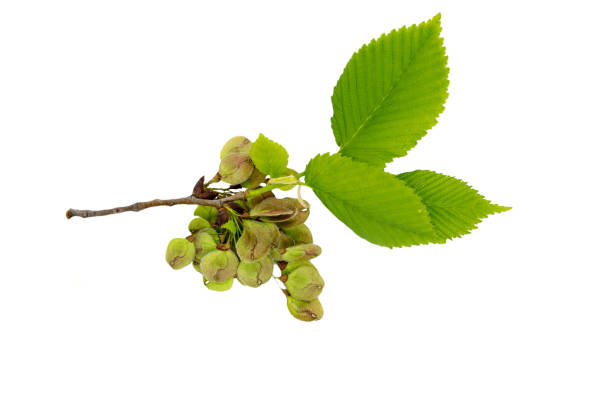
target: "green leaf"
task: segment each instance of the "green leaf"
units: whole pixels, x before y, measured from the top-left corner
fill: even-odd
[[[478,223],[488,215],[509,210],[511,208],[493,204],[462,180],[431,171],[419,170],[400,174],[397,177],[411,187],[420,196],[428,211],[436,234],[442,242],[468,233],[475,228]]]
[[[284,147],[260,134],[257,140],[253,144],[249,153],[251,158],[258,170],[273,177],[278,177],[284,175],[288,162],[288,154]]]
[[[234,220],[230,220],[220,226],[220,228],[224,229],[230,232],[231,234],[236,235],[238,232],[238,227],[235,221]]]
[[[331,122],[336,141],[343,155],[371,164],[381,166],[397,157],[404,156],[430,128],[434,126],[447,98],[448,78],[447,58],[441,36],[440,13],[427,22],[395,30],[364,46],[352,56],[337,83],[332,97],[333,115]]]
[[[333,155],[326,154],[317,156],[310,161],[305,170],[305,183],[310,186],[325,206],[339,219],[361,237],[375,244],[390,247],[406,246],[430,242],[436,239],[425,207],[412,188],[408,187],[395,176],[385,172],[380,168],[356,161],[338,154]]]

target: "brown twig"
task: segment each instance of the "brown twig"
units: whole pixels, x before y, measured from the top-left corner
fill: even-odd
[[[69,209],[66,213],[66,218],[78,217],[87,218],[121,213],[130,211],[137,212],[148,208],[160,206],[172,206],[182,204],[212,206],[218,208],[222,208],[227,203],[239,200],[245,200],[245,192],[240,192],[223,198],[215,199],[204,199],[198,198],[193,195],[181,198],[161,200],[159,199],[143,202],[139,202],[126,206],[102,210],[87,210]]]

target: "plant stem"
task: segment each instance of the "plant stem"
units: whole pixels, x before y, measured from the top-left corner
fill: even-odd
[[[218,173],[216,173],[209,181],[204,184],[204,186],[205,188],[209,186],[209,185],[220,181],[221,179],[221,175]]]
[[[87,210],[69,209],[66,213],[66,218],[78,217],[87,218],[121,213],[130,211],[137,212],[148,208],[160,206],[171,206],[183,204],[192,205],[199,205],[210,206],[218,208],[222,208],[227,203],[234,201],[245,199],[245,192],[241,192],[219,199],[201,199],[191,196],[173,199],[166,199],[164,200],[156,199],[144,202],[139,202],[126,206],[102,210]]]
[[[260,188],[249,190],[246,193],[246,198],[249,199],[257,196],[266,192],[271,191],[276,188],[283,185],[267,185]]]

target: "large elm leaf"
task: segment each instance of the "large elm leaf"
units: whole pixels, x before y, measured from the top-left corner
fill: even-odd
[[[390,247],[407,246],[437,241],[426,209],[415,191],[394,175],[385,172],[379,167],[366,164],[338,154],[325,154],[314,157],[307,166],[305,172],[305,183],[310,186],[321,201],[334,215],[361,237],[375,244]]]
[[[390,32],[362,47],[350,59],[335,87],[332,98],[333,111],[332,128],[341,154],[373,165],[382,166],[397,157],[404,156],[430,128],[434,126],[447,98],[448,78],[447,58],[441,36],[440,14],[429,21]]]
[[[511,208],[493,204],[462,180],[427,170],[418,170],[400,174],[397,177],[413,189],[419,196],[427,208],[435,233],[442,242],[468,233],[475,228],[478,223],[488,215],[509,210]]]

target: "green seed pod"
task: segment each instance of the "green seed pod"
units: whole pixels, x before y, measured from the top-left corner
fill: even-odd
[[[222,159],[230,154],[239,153],[249,153],[252,145],[251,141],[247,138],[243,136],[237,136],[228,140],[221,150],[220,157]]]
[[[231,185],[240,184],[248,179],[253,172],[254,166],[248,154],[244,153],[234,153],[226,156],[222,159],[218,171],[223,181]]]
[[[311,262],[307,261],[295,261],[293,262],[288,262],[285,267],[282,271],[282,274],[289,274],[295,270],[304,266],[309,266],[314,268],[314,266]]]
[[[299,200],[295,198],[287,197],[286,200],[292,203],[293,207],[299,210],[305,210],[309,208],[310,207],[309,203],[304,200]]]
[[[211,290],[218,291],[226,291],[230,289],[233,285],[234,278],[233,277],[225,281],[221,282],[206,281],[206,279],[204,279],[204,283],[207,288]]]
[[[305,265],[293,270],[289,273],[285,285],[291,296],[297,299],[305,301],[311,301],[318,297],[322,291],[325,283],[315,267],[311,265]]]
[[[318,245],[312,244],[301,244],[286,248],[283,253],[281,250],[282,256],[282,260],[287,262],[304,261],[309,260],[318,256],[321,254],[321,249]]]
[[[274,223],[270,223],[264,222],[263,224],[267,229],[269,233],[272,246],[279,247],[281,238],[281,233],[278,227]]]
[[[278,248],[280,249],[284,249],[292,246],[296,244],[292,238],[285,233],[286,232],[281,231],[280,234],[280,238]]]
[[[244,220],[244,229],[242,234],[236,244],[236,250],[241,260],[247,262],[252,262],[258,260],[268,254],[271,247],[271,238],[268,228],[263,223],[252,220]]]
[[[313,239],[312,234],[308,227],[304,224],[303,224],[290,228],[283,228],[282,231],[285,234],[293,241],[292,245],[305,244],[313,243]]]
[[[216,220],[218,209],[214,207],[210,206],[206,206],[198,205],[195,211],[194,210],[194,215],[200,217],[204,219],[210,223],[214,223],[215,219]]]
[[[246,286],[257,287],[266,282],[272,277],[274,263],[270,256],[265,256],[258,261],[252,262],[240,262],[237,272],[237,278],[239,282]]]
[[[262,201],[253,207],[249,213],[253,217],[260,217],[262,221],[278,223],[279,222],[287,221],[293,218],[297,215],[299,210],[296,207],[295,203],[289,198],[285,198],[279,199],[272,197]]]
[[[249,210],[253,208],[258,204],[264,200],[268,198],[275,197],[275,196],[272,191],[268,191],[254,196],[247,196],[247,201],[246,203]]]
[[[265,181],[266,177],[266,175],[261,172],[256,168],[255,167],[250,177],[245,181],[241,183],[242,187],[248,188],[251,189],[257,187]]]
[[[218,236],[212,235],[207,231],[200,231],[194,235],[195,255],[195,261],[201,261],[205,255],[217,249],[217,245],[219,242]]]
[[[212,227],[210,223],[205,219],[200,217],[196,217],[198,218],[195,218],[190,222],[188,227],[189,231],[193,234],[201,230],[208,229],[212,229]]]
[[[309,321],[318,320],[322,318],[323,314],[323,309],[321,304],[319,300],[315,299],[310,301],[304,301],[296,299],[291,296],[287,296],[287,306],[291,314],[296,318],[303,321]]]
[[[294,206],[292,202],[285,198],[281,199],[273,197],[269,197],[258,203],[253,207],[251,209],[249,213],[252,217],[273,217],[280,216],[293,215],[294,211]]]
[[[272,258],[274,262],[278,262],[282,261],[282,254],[280,250],[274,247],[272,247],[269,254],[271,258]]]
[[[195,247],[193,243],[184,238],[175,238],[169,242],[166,253],[166,260],[173,269],[180,269],[191,263],[195,257]]]
[[[303,225],[306,220],[308,219],[309,215],[309,209],[304,209],[306,210],[301,210],[297,212],[296,216],[286,221],[278,222],[278,226],[284,229],[287,229],[299,226],[299,225]]]
[[[223,282],[231,278],[236,274],[239,261],[235,254],[230,250],[224,251],[218,250],[214,250],[203,257],[201,263],[201,268],[207,281],[216,282]]]
[[[288,197],[283,199],[284,200],[285,200],[288,206],[289,206],[295,211],[299,214],[301,212],[305,212],[309,211],[310,205],[306,201],[302,200],[298,200],[297,198]],[[291,226],[287,226],[283,228],[291,228]],[[305,217],[308,218],[308,216]],[[300,224],[295,224],[298,225]]]

